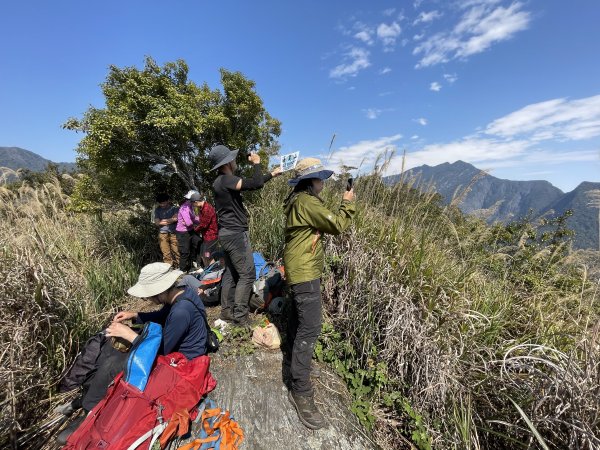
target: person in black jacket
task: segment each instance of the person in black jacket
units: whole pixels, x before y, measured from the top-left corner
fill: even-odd
[[[248,325],[249,301],[253,283],[255,279],[255,270],[248,230],[248,217],[241,195],[241,191],[256,190],[262,188],[265,182],[282,173],[279,167],[272,172],[263,175],[259,155],[255,153],[250,153],[247,158],[253,165],[253,176],[249,178],[242,178],[235,175],[238,150],[231,150],[222,144],[212,148],[209,155],[209,159],[213,166],[212,170],[218,170],[218,175],[213,184],[220,242],[225,255],[226,268],[222,279],[221,302],[221,319],[243,325]]]

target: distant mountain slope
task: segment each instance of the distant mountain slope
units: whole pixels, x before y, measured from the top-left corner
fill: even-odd
[[[511,221],[525,216],[532,210],[534,218],[552,211],[558,215],[571,208],[575,213],[569,220],[569,226],[577,233],[573,244],[578,248],[598,248],[598,221],[597,210],[588,207],[585,192],[594,189],[600,189],[600,183],[584,182],[573,191],[566,194],[545,180],[526,181],[513,181],[496,178],[463,161],[458,161],[452,164],[448,163],[432,166],[425,165],[411,169],[404,174],[405,183],[412,179],[416,186],[423,190],[433,189],[441,195],[447,203],[457,196],[462,199],[458,205],[463,212],[480,216],[490,223]],[[384,178],[387,183],[394,184],[400,180],[400,174]]]
[[[450,202],[455,196],[463,197],[459,206],[464,213],[481,215],[490,223],[497,221],[505,222],[526,215],[531,209],[535,215],[549,204],[562,196],[563,192],[546,181],[517,181],[505,180],[494,177],[461,160],[451,164],[446,163],[431,167],[426,165],[411,169],[405,175],[406,180],[413,179],[421,188],[433,186],[435,190],[443,196],[446,202]],[[387,178],[388,182],[398,182],[398,175]]]
[[[13,170],[21,169],[28,169],[32,171],[41,171],[45,170],[48,164],[52,162],[31,151],[17,147],[0,147],[0,167],[6,167]],[[76,163],[70,163],[58,162],[59,170],[71,171],[76,169]]]
[[[568,226],[576,232],[574,241],[577,248],[587,248],[598,249],[599,245],[598,241],[599,237],[598,220],[598,209],[590,207],[588,204],[590,200],[586,193],[593,190],[600,190],[600,182],[583,182],[572,191],[565,194],[545,208],[542,213],[562,214],[569,209],[573,211],[573,216],[567,220]]]

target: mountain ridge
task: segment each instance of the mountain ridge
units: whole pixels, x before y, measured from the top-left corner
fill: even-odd
[[[586,196],[589,191],[600,188],[600,183],[584,181],[572,191],[566,193],[545,180],[537,180],[521,181],[500,179],[466,162],[460,160],[453,163],[446,162],[436,166],[424,165],[410,169],[403,174],[391,175],[383,179],[388,184],[395,184],[401,180],[412,183],[421,190],[434,190],[441,195],[446,204],[458,199],[457,205],[464,213],[481,217],[489,223],[500,222],[505,223],[525,217],[530,214],[534,219],[550,214],[561,214],[568,210],[573,210],[573,215],[567,221],[569,227],[575,231],[574,246],[578,248],[598,248],[598,219],[596,210],[587,206]]]
[[[77,169],[77,164],[73,162],[55,162],[47,159],[34,152],[18,147],[13,146],[9,147],[0,147],[0,167],[4,167],[12,170],[25,169],[37,172],[45,170],[50,163],[58,165],[59,170],[70,171]]]

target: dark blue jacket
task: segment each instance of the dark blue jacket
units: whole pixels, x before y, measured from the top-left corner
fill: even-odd
[[[205,320],[206,312],[203,303],[195,290],[187,286],[183,293],[178,296],[175,303],[171,305],[165,305],[159,310],[154,312],[138,313],[139,322],[154,322],[163,325],[163,336],[161,354],[165,355],[174,352],[180,352],[189,359],[206,354],[207,332]]]

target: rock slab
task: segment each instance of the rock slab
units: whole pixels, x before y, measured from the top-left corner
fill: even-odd
[[[326,369],[322,369],[321,377],[313,380],[315,388],[315,401],[329,423],[329,427],[312,432],[299,421],[295,410],[287,398],[287,390],[283,383],[281,374],[282,356],[280,352],[258,351],[251,355],[222,358],[218,354],[212,358],[211,371],[218,383],[217,387],[209,396],[220,408],[229,410],[244,432],[243,449],[294,450],[330,449],[351,450],[374,449],[378,448],[349,409],[350,399],[345,387],[338,377]]]

